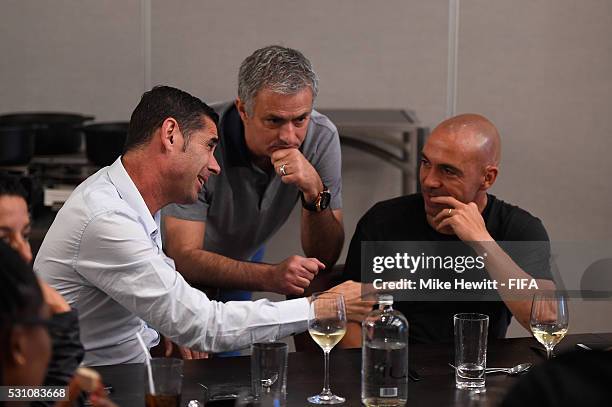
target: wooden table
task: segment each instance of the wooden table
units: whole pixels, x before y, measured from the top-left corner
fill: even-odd
[[[456,389],[454,385],[454,372],[447,364],[453,361],[453,344],[436,344],[432,345],[410,345],[409,350],[410,365],[421,375],[422,381],[409,381],[408,406],[496,406],[518,378],[500,374],[486,376],[486,393],[473,394],[468,391]],[[183,386],[183,407],[188,400],[202,397],[200,383],[208,386],[211,394],[224,393],[238,393],[242,390],[248,391],[250,380],[250,358],[246,357],[218,358],[185,362]],[[323,353],[296,352],[289,355],[288,387],[288,406],[307,406],[306,397],[320,392],[323,382]],[[361,351],[357,349],[350,350],[334,349],[331,353],[331,390],[347,398],[346,406],[360,406],[360,379]],[[144,366],[139,364],[106,366],[95,368],[101,373],[106,384],[113,387],[112,399],[120,406],[143,406]],[[543,354],[533,350],[531,346],[539,346],[534,338],[516,338],[490,341],[488,349],[487,366],[508,367],[524,362],[536,364],[544,362]],[[577,342],[612,342],[612,334],[568,335],[558,346],[558,352],[573,350]]]

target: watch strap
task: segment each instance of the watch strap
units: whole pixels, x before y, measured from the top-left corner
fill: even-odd
[[[300,191],[300,196],[303,208],[310,211],[315,212],[320,212],[324,210],[328,207],[330,200],[330,192],[328,188],[323,184],[323,191],[320,192],[314,202],[307,202],[302,191]]]

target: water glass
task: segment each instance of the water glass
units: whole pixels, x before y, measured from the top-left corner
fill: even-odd
[[[485,383],[486,355],[487,351],[487,338],[489,318],[486,314],[464,313],[454,315],[455,357],[455,375],[456,387],[459,389],[484,389]]]
[[[278,405],[282,406],[286,405],[286,388],[287,376],[288,344],[281,342],[260,342],[252,344],[251,355],[251,381],[252,393],[255,398],[259,400],[278,400]]]

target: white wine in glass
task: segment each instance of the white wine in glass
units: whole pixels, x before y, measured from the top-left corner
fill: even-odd
[[[317,404],[340,404],[345,402],[345,398],[333,394],[330,389],[329,380],[329,354],[331,350],[342,338],[345,335],[347,322],[344,299],[341,294],[330,292],[314,293],[311,298],[308,322],[308,329],[310,334],[313,339],[322,349],[324,353],[325,365],[324,386],[322,391],[319,395],[312,396],[307,399],[310,403]]]
[[[338,329],[327,333],[323,331],[318,331],[314,329],[309,329],[309,332],[313,340],[325,351],[329,351],[345,336],[346,329]]]
[[[563,338],[567,334],[569,319],[568,315],[567,300],[563,294],[556,292],[542,293],[534,295],[531,312],[530,324],[531,330],[534,336],[545,348],[547,352],[547,359],[551,358],[553,349]]]

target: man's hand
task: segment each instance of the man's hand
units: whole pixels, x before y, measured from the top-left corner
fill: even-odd
[[[328,291],[343,294],[346,308],[347,318],[350,321],[361,322],[372,309],[375,303],[373,300],[362,300],[362,288],[367,286],[353,281],[346,281],[328,290]]]
[[[101,379],[100,375],[97,371],[87,368],[79,367],[70,381],[68,387],[68,400],[59,401],[53,405],[57,407],[71,407],[83,405],[80,400],[82,392],[89,393],[89,402],[96,407],[117,407],[117,405],[110,401]]]
[[[449,207],[442,210],[433,218],[433,222],[437,231],[442,233],[449,229],[463,241],[470,242],[475,242],[492,241],[493,239],[487,230],[482,216],[477,205],[473,202],[465,204],[450,196],[439,196],[437,197],[432,197],[431,201],[437,204],[445,205]]]
[[[164,336],[163,338],[164,344],[164,357],[173,357],[174,347],[176,346],[180,354],[181,358],[187,360],[200,359],[204,359],[208,358],[208,353],[196,351],[185,347],[181,347],[175,344],[168,338]]]
[[[195,350],[184,347],[179,347],[179,351],[183,359],[188,360],[207,359],[208,357],[208,353],[204,352],[195,351]]]
[[[275,150],[271,156],[271,161],[275,169],[275,172],[280,176],[283,183],[296,185],[304,195],[306,202],[314,202],[318,196],[319,192],[323,191],[323,184],[319,175],[315,169],[299,150],[295,148]]]
[[[58,292],[43,281],[39,279],[39,282],[42,292],[45,303],[49,306],[50,309],[53,314],[57,314],[67,312],[71,309],[69,305],[65,300]]]
[[[110,400],[106,391],[101,383],[100,383],[94,391],[90,393],[89,399],[91,403],[94,407],[119,407]]]
[[[273,266],[266,282],[267,286],[265,290],[287,295],[301,295],[310,284],[319,271],[325,268],[325,265],[316,258],[307,258],[295,255],[290,257],[278,264]]]

